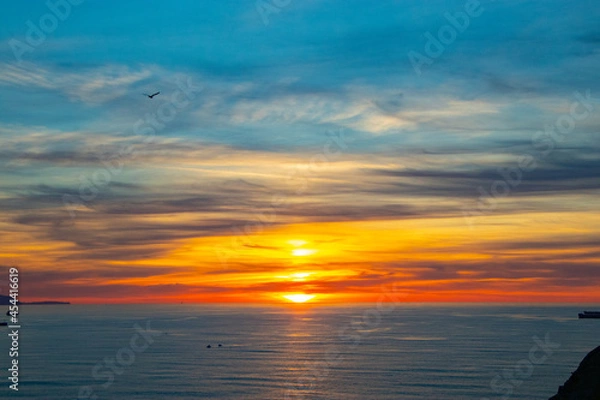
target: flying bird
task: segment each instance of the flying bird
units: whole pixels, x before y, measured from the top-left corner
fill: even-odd
[[[155,96],[159,94],[160,94],[160,92],[156,92],[156,93],[150,95],[145,93],[142,95],[144,95],[151,99]]]

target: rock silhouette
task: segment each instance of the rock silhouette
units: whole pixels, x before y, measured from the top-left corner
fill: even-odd
[[[565,383],[565,384],[559,387],[557,394],[548,400],[600,400],[600,346],[590,352],[582,361],[577,369]]]

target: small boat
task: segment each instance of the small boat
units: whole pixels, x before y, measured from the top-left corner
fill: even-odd
[[[8,326],[8,323],[6,322],[0,322],[0,326]]]
[[[593,318],[595,318],[600,319],[600,311],[584,311],[583,313],[579,313],[578,315],[580,319]]]

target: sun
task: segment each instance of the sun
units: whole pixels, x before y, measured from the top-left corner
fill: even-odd
[[[296,247],[300,247],[306,244],[307,242],[304,240],[289,240],[288,243]]]
[[[314,298],[315,296],[316,295],[302,294],[290,294],[288,295],[284,295],[283,297],[295,303],[304,303]]]
[[[309,242],[303,240],[296,239],[294,240],[290,240],[287,242],[296,248],[292,249],[291,254],[296,257],[302,257],[309,256],[314,254],[318,251],[314,249],[301,248]]]
[[[316,250],[312,249],[293,249],[292,251],[292,255],[298,257],[308,256],[313,254],[316,253]]]

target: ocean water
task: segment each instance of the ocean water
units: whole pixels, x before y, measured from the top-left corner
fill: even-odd
[[[587,353],[600,344],[600,320],[577,320],[577,311],[600,307],[587,305],[550,306],[530,305],[515,306],[415,304],[387,305],[380,309],[373,305],[330,307],[271,307],[180,304],[176,305],[117,305],[22,306],[19,344],[19,393],[8,389],[9,339],[4,333],[0,339],[0,359],[3,373],[0,397],[43,400],[104,399],[151,400],[158,399],[362,399],[414,400],[419,399],[546,399],[554,394]]]

